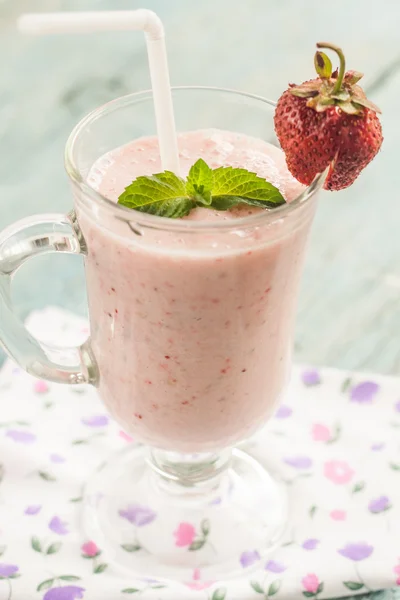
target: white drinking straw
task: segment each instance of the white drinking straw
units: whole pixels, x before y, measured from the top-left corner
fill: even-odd
[[[169,74],[165,42],[164,28],[160,19],[154,12],[144,9],[137,10],[117,11],[79,12],[24,14],[18,20],[18,27],[21,32],[38,35],[45,34],[80,33],[87,33],[116,30],[141,30],[145,33],[157,129],[162,168],[179,174],[179,158]]]

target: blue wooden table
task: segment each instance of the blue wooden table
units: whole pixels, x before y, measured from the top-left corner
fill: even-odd
[[[121,0],[0,0],[0,229],[18,218],[40,212],[68,211],[71,207],[70,191],[63,167],[63,147],[71,129],[82,116],[102,103],[125,93],[149,88],[147,61],[142,35],[129,33],[108,33],[73,37],[23,38],[15,32],[15,18],[24,11],[149,8],[157,11],[165,23],[173,85],[200,84],[236,88],[276,99],[289,81],[299,82],[312,76],[314,42],[328,40],[344,47],[349,67],[366,73],[365,84],[372,100],[382,107],[385,141],[381,154],[350,189],[337,194],[323,193],[312,234],[300,297],[295,346],[296,361],[396,374],[400,371],[400,237],[399,148],[400,130],[399,106],[400,85],[400,4],[398,0],[335,0],[335,4],[314,0]],[[38,259],[17,275],[14,288],[15,302],[20,315],[52,303],[85,314],[86,308],[82,262],[78,257],[57,256]],[[386,600],[397,597],[394,591],[379,595]]]

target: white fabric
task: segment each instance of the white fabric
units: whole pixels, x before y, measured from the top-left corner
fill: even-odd
[[[187,586],[164,581],[124,579],[105,563],[92,540],[81,540],[78,521],[82,486],[92,471],[112,452],[131,442],[110,419],[92,388],[59,386],[35,380],[7,361],[0,375],[0,473],[3,477],[0,488],[0,599],[91,600],[115,600],[132,597],[166,600],[252,600],[269,597],[289,599],[335,597],[395,586],[400,577],[400,383],[396,378],[345,373],[329,369],[319,370],[295,368],[285,401],[265,431],[250,442],[252,453],[261,458],[272,449],[292,499],[291,525],[288,540],[257,571],[238,580],[202,583],[200,571],[195,570]],[[72,343],[87,336],[84,321],[56,309],[47,309],[32,315],[29,324],[31,331],[48,341]],[[245,567],[257,560],[256,550],[244,547],[237,563]]]

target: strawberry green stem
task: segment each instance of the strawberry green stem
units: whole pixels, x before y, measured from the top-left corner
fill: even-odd
[[[338,56],[340,61],[339,71],[337,79],[334,87],[331,94],[335,94],[340,91],[343,80],[345,73],[346,64],[345,63],[345,58],[342,49],[335,45],[330,43],[321,42],[316,44],[317,48],[321,49],[321,48],[333,50]]]

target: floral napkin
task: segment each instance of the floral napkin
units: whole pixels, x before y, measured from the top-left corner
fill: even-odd
[[[295,367],[285,400],[265,430],[243,447],[262,461],[273,453],[291,498],[291,522],[284,544],[249,576],[247,568],[259,561],[257,550],[244,547],[237,560],[243,571],[242,579],[204,583],[200,570],[194,570],[186,584],[177,584],[167,580],[124,578],[113,569],[94,540],[80,538],[79,519],[82,486],[96,466],[114,451],[134,442],[110,420],[94,390],[88,387],[67,387],[34,380],[8,360],[0,374],[0,600],[120,600],[132,597],[157,600],[245,600],[313,598],[317,600],[400,586],[400,382],[393,378]],[[86,338],[87,328],[83,321],[57,309],[47,309],[32,315],[29,328],[43,339],[71,344]],[[187,549],[193,542],[195,530],[191,523],[179,523],[169,544]],[[154,516],[145,507],[138,507],[121,517],[150,532]],[[400,598],[393,589],[385,598]]]

